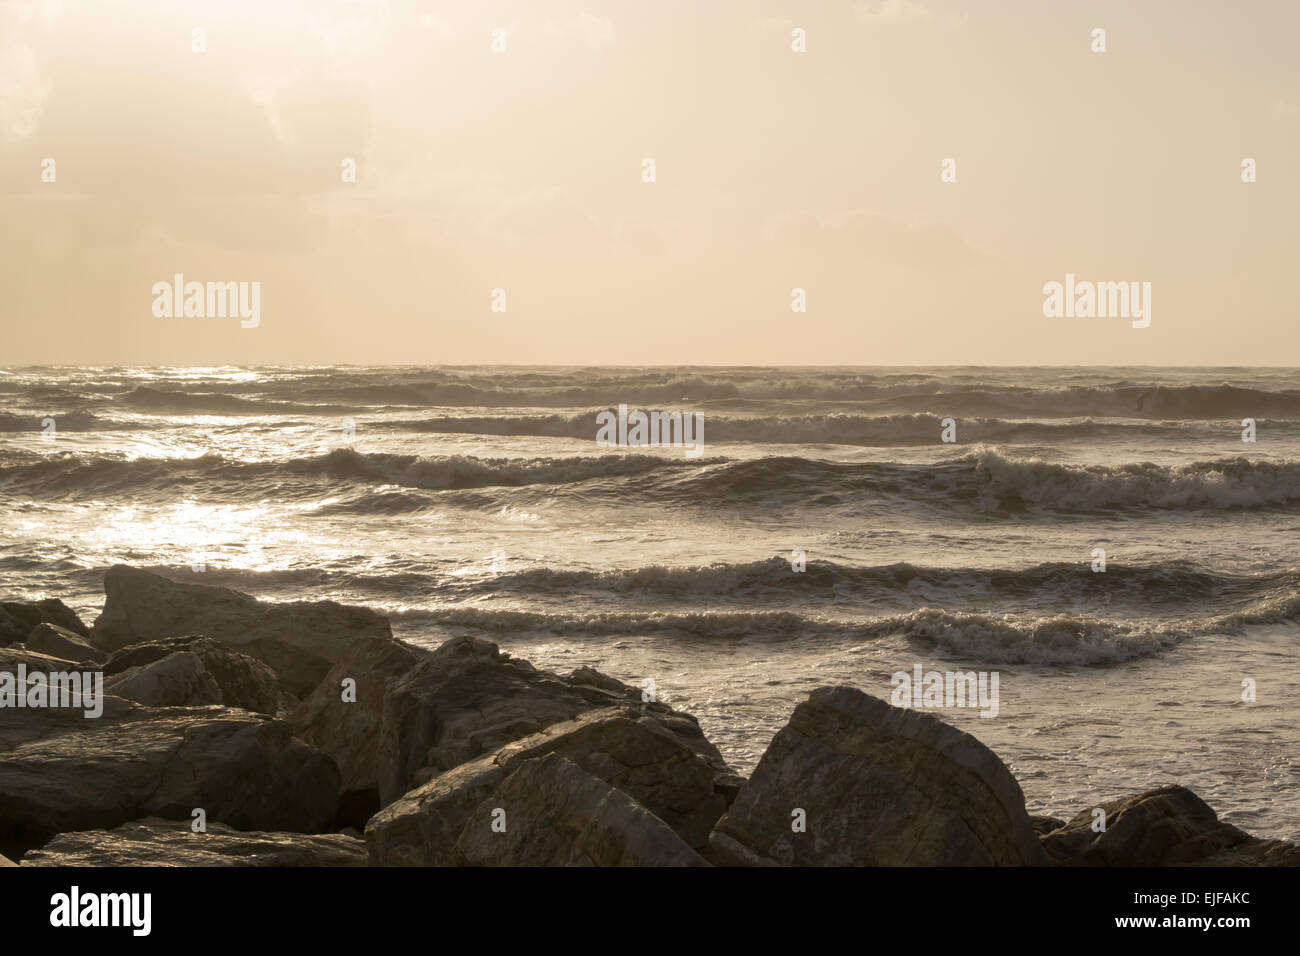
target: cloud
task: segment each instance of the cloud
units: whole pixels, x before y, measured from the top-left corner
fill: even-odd
[[[39,53],[48,34],[48,29],[59,14],[59,3],[47,3],[42,6],[32,3],[0,3],[0,142],[23,142],[35,138],[51,85],[43,67],[43,56]]]

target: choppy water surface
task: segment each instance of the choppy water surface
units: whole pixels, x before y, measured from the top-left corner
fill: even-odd
[[[999,671],[999,716],[948,709],[943,715],[993,746],[1020,778],[1032,811],[1066,815],[1114,796],[1172,781],[1193,787],[1229,821],[1265,836],[1300,838],[1300,770],[1296,767],[1300,548],[1300,374],[1288,369],[794,369],[354,368],[6,368],[0,372],[0,581],[11,596],[60,596],[90,618],[99,610],[103,569],[120,562],[279,600],[330,597],[386,610],[399,636],[427,644],[468,632],[555,670],[591,664],[634,684],[653,678],[660,697],[694,713],[736,766],[748,771],[796,702],[817,685],[845,682],[888,697],[891,672],[912,668]],[[597,412],[619,406],[703,414],[705,450],[697,459],[676,448],[607,449],[596,445]],[[957,442],[941,443],[941,419],[955,419]],[[1242,418],[1255,419],[1258,441],[1242,442]],[[1092,573],[1093,549],[1106,550],[1107,572]],[[1245,678],[1257,682],[1257,702],[1240,701]],[[806,571],[791,570],[792,550],[806,552]]]

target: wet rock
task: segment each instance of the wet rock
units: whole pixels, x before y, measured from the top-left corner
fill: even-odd
[[[357,644],[346,652],[309,696],[288,715],[287,719],[297,737],[318,747],[337,761],[342,777],[341,820],[360,826],[381,807],[379,786],[381,733],[388,684],[410,673],[417,663],[429,655],[429,651],[394,640],[370,639]],[[344,682],[347,678],[355,682],[350,700],[344,700]]]
[[[86,638],[90,632],[74,611],[58,599],[46,599],[35,602],[0,602],[0,647],[23,642],[35,627],[43,622],[53,624]]]
[[[674,830],[622,791],[554,752],[538,759],[525,760],[472,814],[456,844],[455,855],[465,865],[578,866],[708,866],[707,862],[684,842]],[[493,829],[494,821],[505,828]]]
[[[36,625],[29,634],[24,645],[26,649],[71,661],[101,663],[107,661],[109,655],[102,650],[91,645],[87,639],[72,631],[57,625],[43,622]]]
[[[203,636],[188,636],[133,645],[114,653],[103,669],[113,693],[153,706],[176,705],[222,704],[274,716],[281,708],[281,691],[276,674],[269,666],[224,644]],[[193,667],[188,658],[197,659],[199,673],[195,673],[186,685],[170,693],[163,690],[137,692],[122,690],[124,686],[146,686],[164,679],[166,673],[179,671],[186,674]],[[173,656],[181,656],[183,660],[163,666],[161,662]]]
[[[1029,815],[1030,823],[1036,833],[1042,836],[1066,825],[1067,821],[1049,816]]]
[[[643,703],[639,692],[611,678],[573,680],[539,670],[527,662],[502,653],[490,642],[465,637],[449,640],[418,662],[410,672],[388,683],[384,704],[377,772],[381,806],[392,802],[420,783],[513,741],[595,709],[632,703],[659,721],[716,770],[720,792],[729,788],[734,794],[739,782],[693,718],[659,703]]]
[[[188,821],[194,808],[204,808],[210,821],[250,830],[317,832],[333,830],[340,776],[331,758],[293,737],[285,723],[241,710],[217,707],[148,708],[114,696],[104,697],[102,717],[87,719],[81,709],[47,708],[0,711],[0,852],[13,853],[41,845],[60,832],[109,827],[148,815]]]
[[[121,672],[106,682],[106,690],[114,695],[152,707],[171,706],[199,706],[223,703],[221,690],[198,656],[187,652],[177,652],[152,663]]]
[[[106,603],[90,634],[94,645],[113,652],[128,645],[199,633],[267,664],[275,671],[285,689],[299,698],[309,693],[354,643],[371,637],[392,638],[387,620],[369,609],[342,605],[329,601],[280,604],[265,602],[227,588],[174,582],[155,574],[120,565],[109,569],[105,576]]]
[[[367,824],[365,833],[373,863],[388,865],[448,865],[460,862],[453,849],[478,808],[523,762],[558,753],[590,775],[620,790],[672,829],[688,847],[706,847],[710,830],[727,805],[714,784],[715,768],[655,717],[642,714],[638,708],[623,706],[586,713],[570,721],[554,724],[539,733],[504,745],[498,750],[451,769],[410,792],[375,815]]]
[[[92,662],[76,662],[29,650],[21,645],[12,645],[0,649],[0,671],[17,674],[19,665],[25,665],[28,673],[37,672],[47,673],[54,672],[94,672],[99,665]]]
[[[849,687],[819,687],[795,709],[788,724],[777,735],[711,837],[708,856],[715,863],[735,865],[1044,865],[1048,862],[1027,816],[1020,787],[996,755],[974,738],[928,714],[896,707]]]
[[[277,866],[366,866],[367,854],[364,841],[341,834],[305,834],[281,832],[242,832],[220,823],[209,823],[205,833],[194,833],[189,822],[150,817],[111,828],[64,833],[56,836],[41,849],[29,851],[22,859],[21,866]]]
[[[1261,840],[1219,820],[1214,810],[1187,788],[1179,786],[1166,786],[1099,805],[1105,812],[1106,831],[1094,833],[1092,808],[1083,811],[1062,827],[1043,838],[1043,845],[1049,856],[1060,865],[1079,866],[1300,865],[1300,847],[1290,843]]]

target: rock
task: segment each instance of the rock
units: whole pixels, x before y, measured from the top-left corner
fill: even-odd
[[[38,671],[43,673],[58,672],[94,672],[99,666],[92,662],[75,662],[28,650],[21,646],[15,645],[0,649],[0,670],[16,674],[20,664],[25,665],[29,673]],[[0,721],[4,716],[0,711]]]
[[[894,707],[851,687],[820,687],[796,708],[711,836],[708,859],[720,864],[871,865],[1046,865],[1048,861],[1027,816],[1019,784],[996,756],[974,738],[926,713]],[[805,832],[795,832],[798,810],[804,811]]]
[[[56,836],[42,848],[28,852],[22,859],[22,866],[86,866],[105,867],[134,866],[364,866],[368,863],[364,841],[340,834],[309,835],[279,832],[242,832],[220,823],[208,823],[206,833],[192,833],[191,823],[150,817],[113,828],[64,833]]]
[[[23,642],[35,627],[42,623],[54,624],[83,637],[88,637],[89,632],[84,624],[72,610],[59,599],[46,599],[35,602],[0,602],[0,646]]]
[[[1067,821],[1048,816],[1030,815],[1029,820],[1035,832],[1041,836],[1043,836],[1066,825]]]
[[[468,637],[450,639],[417,663],[410,672],[389,683],[384,703],[377,772],[381,806],[388,804],[422,782],[510,742],[592,710],[634,703],[656,718],[716,769],[720,789],[738,790],[739,780],[729,769],[714,746],[704,736],[695,719],[659,703],[642,704],[640,692],[600,674],[601,681],[574,682],[501,653],[495,644]]]
[[[91,645],[87,639],[72,631],[57,625],[43,622],[36,625],[27,637],[25,644],[26,649],[71,661],[101,663],[107,661],[109,654]]]
[[[0,854],[0,868],[12,867],[16,867],[19,865],[2,854]]]
[[[296,736],[318,747],[336,761],[342,776],[340,819],[361,826],[380,808],[379,779],[381,729],[388,682],[406,675],[431,652],[395,640],[371,639],[354,645],[329,672],[313,692],[286,717]],[[343,681],[349,678],[355,681],[355,698],[350,702],[343,701]]]
[[[1043,838],[1043,846],[1055,863],[1070,866],[1300,865],[1300,847],[1290,843],[1259,840],[1233,826],[1219,822],[1216,812],[1190,790],[1180,786],[1166,786],[1100,805],[1106,815],[1106,831],[1094,833],[1092,808],[1083,811],[1061,828]]]
[[[307,695],[355,642],[371,637],[392,638],[387,620],[369,609],[342,605],[329,601],[279,604],[259,601],[253,597],[221,587],[178,583],[145,571],[119,565],[105,572],[106,606],[90,633],[94,645],[113,652],[128,645],[190,634],[201,634],[270,665],[287,691],[299,697]]]
[[[555,724],[534,735],[504,745],[496,751],[452,769],[412,791],[374,815],[365,828],[372,863],[384,865],[448,865],[460,862],[453,851],[457,840],[481,803],[490,798],[503,781],[526,761],[554,753],[560,754],[594,777],[622,791],[670,827],[687,846],[706,847],[710,830],[727,805],[714,784],[715,768],[656,717],[643,715],[638,708],[625,705],[584,714],[573,720]]]
[[[198,656],[188,652],[176,652],[160,660],[119,673],[106,682],[106,690],[114,695],[152,707],[173,706],[199,706],[223,703],[221,689]]]
[[[709,864],[667,825],[624,793],[554,752],[542,758],[525,760],[475,812],[455,845],[456,857],[467,865],[576,866],[705,866]],[[496,833],[491,825],[498,807],[504,813],[505,831]]]
[[[274,716],[281,709],[280,690],[276,673],[264,663],[207,637],[188,636],[132,645],[114,653],[103,669],[109,686],[114,688],[114,693],[149,705],[216,703]],[[175,700],[151,700],[120,689],[123,681],[129,677],[138,683],[151,667],[180,651],[197,658],[208,679],[196,678],[205,687],[215,683],[215,695],[210,691],[196,692],[198,696],[177,695]]]
[[[146,816],[189,821],[194,808],[205,809],[209,823],[220,822],[244,830],[315,832],[333,830],[340,778],[331,758],[293,737],[285,723],[241,710],[213,707],[151,709],[113,696],[105,696],[102,717],[86,720],[81,709],[47,708],[0,711],[0,852],[13,853],[39,846],[60,832],[109,827]]]

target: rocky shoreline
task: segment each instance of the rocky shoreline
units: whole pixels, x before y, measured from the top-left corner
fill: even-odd
[[[91,628],[58,600],[0,603],[0,673],[102,675],[101,713],[15,701],[0,707],[0,863],[26,866],[825,865],[1083,866],[1300,865],[1300,846],[1255,838],[1218,820],[1214,811],[1186,788],[1170,786],[1097,804],[1068,821],[1028,816],[1019,783],[995,754],[973,737],[924,712],[901,709],[849,687],[820,687],[796,708],[748,779],[733,772],[693,718],[587,667],[564,676],[542,671],[482,640],[459,636],[430,651],[393,638],[387,619],[368,609],[329,602],[267,603],[225,588],[181,583],[124,565],[105,574],[106,606]]]

